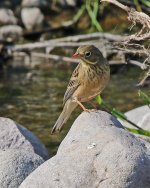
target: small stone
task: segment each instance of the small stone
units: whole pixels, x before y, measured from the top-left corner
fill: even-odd
[[[59,3],[62,4],[60,5],[64,7],[67,6],[75,7],[77,4],[77,0],[60,0]]]
[[[35,7],[36,8],[23,8],[21,12],[21,15],[22,21],[24,25],[27,30],[31,30],[40,28],[43,24],[44,20],[44,16],[41,11],[40,9]]]
[[[6,25],[8,26],[4,26],[0,27],[0,39],[2,40],[6,39],[4,40],[9,40],[9,39],[13,40],[17,40],[21,38],[23,34],[23,30],[20,26],[14,25]]]
[[[14,15],[13,11],[9,9],[1,8],[0,11],[0,25],[6,25],[10,24],[13,25],[17,24],[17,19]]]
[[[46,0],[23,0],[21,5],[23,6],[21,7],[44,7],[48,6],[48,1]]]

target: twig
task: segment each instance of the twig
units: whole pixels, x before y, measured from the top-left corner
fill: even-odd
[[[145,70],[147,67],[147,65],[139,62],[140,61],[131,60],[126,61],[131,64],[135,65],[139,67],[143,70]]]
[[[126,6],[122,4],[116,0],[102,0],[99,2],[106,2],[111,3],[119,7],[127,12],[129,11],[129,7]]]
[[[143,45],[142,45],[135,43],[127,43],[121,42],[117,43],[119,42],[116,43],[115,41],[114,46],[115,48],[119,50],[121,50],[125,53],[132,54],[136,55],[136,54],[140,56],[144,56],[144,57],[148,58],[150,54],[150,50],[149,49],[145,49],[147,48]]]
[[[146,74],[145,72],[143,79],[138,83],[138,86],[143,86],[146,80],[150,75],[150,67],[147,72],[146,70]]]

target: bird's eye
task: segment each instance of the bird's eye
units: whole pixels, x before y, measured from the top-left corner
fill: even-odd
[[[87,58],[91,56],[91,52],[89,51],[87,52],[85,52],[85,57],[87,57]]]

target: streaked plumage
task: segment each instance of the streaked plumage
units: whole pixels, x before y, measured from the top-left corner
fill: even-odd
[[[78,104],[84,109],[82,110],[89,111],[80,103],[89,101],[99,95],[105,87],[109,81],[110,73],[109,65],[106,60],[103,56],[99,49],[92,45],[86,45],[88,46],[83,46],[79,47],[74,55],[74,57],[78,57],[80,60],[80,62],[74,71],[72,75],[66,91],[65,93],[63,102],[64,106],[63,110],[55,124],[51,132],[52,134],[57,131],[61,131],[62,128],[70,116],[72,112],[77,106]]]

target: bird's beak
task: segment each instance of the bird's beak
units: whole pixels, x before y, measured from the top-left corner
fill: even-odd
[[[80,58],[80,55],[77,51],[72,57],[77,59]]]

